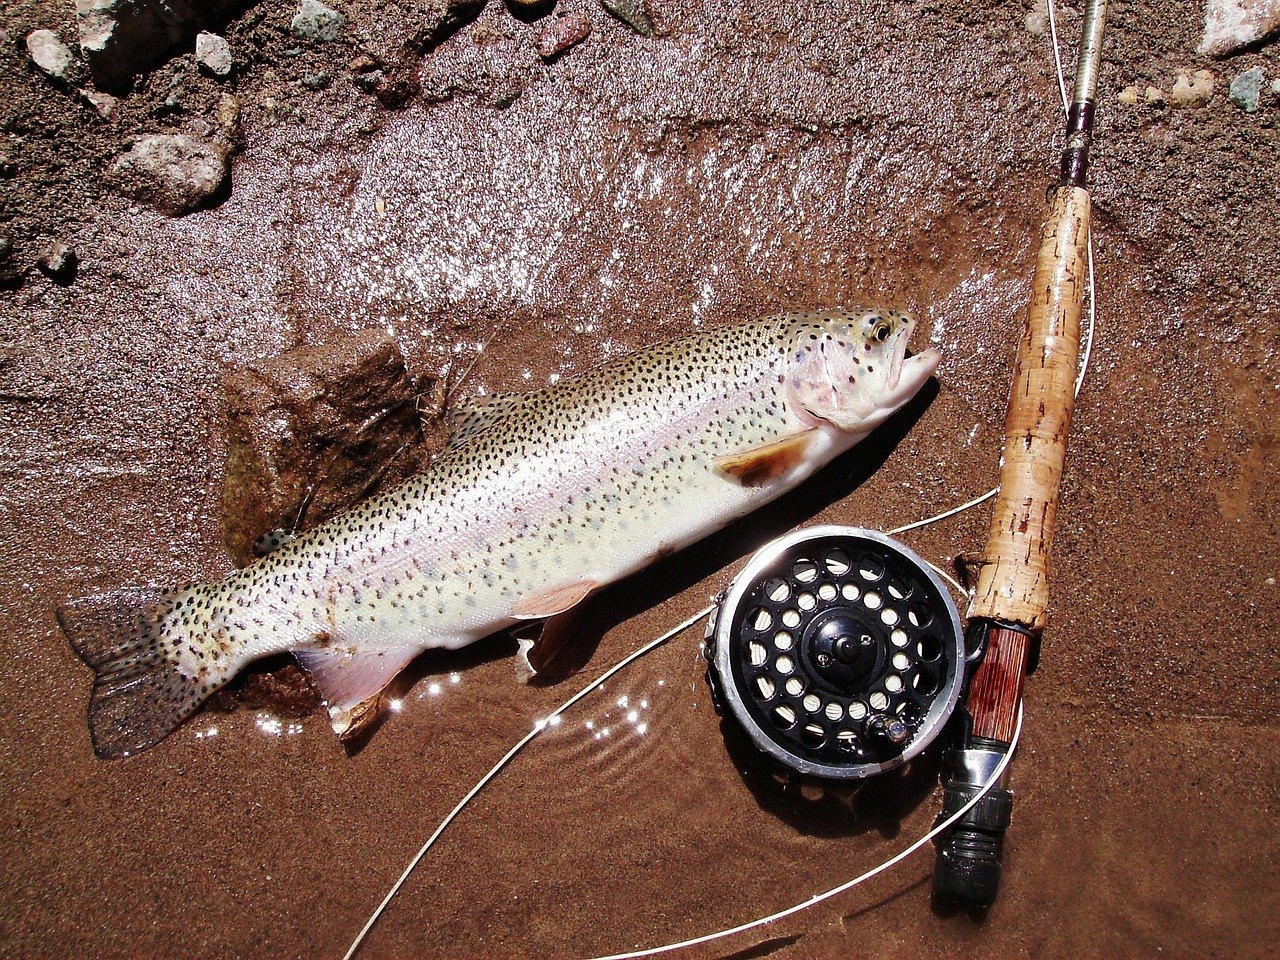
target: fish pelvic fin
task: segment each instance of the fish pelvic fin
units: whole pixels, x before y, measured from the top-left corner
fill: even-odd
[[[102,759],[122,759],[155,745],[180,724],[211,693],[226,680],[185,673],[176,655],[176,645],[165,643],[165,621],[182,589],[146,587],[89,596],[68,602],[57,609],[57,620],[77,655],[96,672],[87,716],[95,754]]]

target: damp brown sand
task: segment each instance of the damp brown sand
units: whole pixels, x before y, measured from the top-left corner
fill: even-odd
[[[890,527],[982,493],[994,476],[1003,404],[1060,117],[1045,42],[1023,29],[1023,12],[958,3],[651,5],[666,36],[642,41],[592,7],[593,36],[550,67],[534,61],[530,29],[495,4],[423,63],[424,87],[452,95],[387,114],[338,75],[327,91],[291,86],[288,63],[250,63],[237,81],[249,132],[229,197],[215,209],[170,222],[106,193],[79,149],[162,123],[149,112],[167,88],[149,85],[118,128],[98,128],[9,49],[0,56],[5,82],[22,91],[30,163],[2,185],[15,230],[64,238],[80,253],[80,275],[65,289],[38,278],[0,296],[0,789],[0,954],[16,957],[338,957],[424,838],[496,758],[585,679],[704,605],[759,543],[811,519]],[[906,305],[946,353],[936,396],[909,421],[753,520],[610,591],[594,617],[597,642],[582,676],[542,689],[518,684],[506,639],[419,660],[402,686],[402,708],[350,757],[318,718],[254,708],[202,713],[158,747],[124,763],[93,760],[83,716],[91,679],[56,629],[52,610],[67,597],[126,584],[217,577],[231,568],[221,545],[222,377],[248,360],[364,327],[391,328],[412,364],[432,373],[487,342],[472,381],[491,390],[533,387],[658,337],[765,312],[870,300]],[[691,956],[1268,956],[1280,936],[1277,805],[1277,397],[1280,309],[1274,189],[1275,102],[1248,116],[1218,96],[1202,111],[1120,107],[1116,92],[1194,66],[1199,19],[1180,4],[1111,12],[1094,173],[1101,328],[1077,411],[1055,556],[1054,613],[1041,670],[1031,680],[1003,896],[982,919],[931,908],[928,855],[792,919]],[[633,666],[567,714],[486,789],[429,854],[372,934],[362,956],[572,957],[650,946],[712,931],[800,901],[877,863],[925,830],[939,806],[934,758],[848,799],[779,789],[740,749],[729,752],[703,683],[696,628]],[[987,515],[981,510],[905,537],[924,556],[939,560],[980,546]],[[343,9],[376,48],[397,44],[396,8],[354,2]],[[14,37],[45,23],[40,3],[15,3],[4,15]],[[1224,79],[1256,62],[1276,71],[1274,48],[1213,67]],[[86,164],[74,181],[59,179],[58,154]],[[283,23],[293,7],[273,0],[256,6]],[[266,98],[290,107],[269,124]]]

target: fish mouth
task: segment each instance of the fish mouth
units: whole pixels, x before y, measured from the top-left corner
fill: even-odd
[[[887,383],[886,401],[890,405],[896,406],[903,403],[916,393],[935,372],[942,358],[941,351],[933,346],[910,356],[906,355],[905,348],[895,353]]]

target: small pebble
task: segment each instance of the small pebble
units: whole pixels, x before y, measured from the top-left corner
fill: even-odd
[[[1027,31],[1036,36],[1042,36],[1047,32],[1049,24],[1048,7],[1048,0],[1036,0],[1031,11],[1027,13],[1024,19],[1024,26]]]
[[[230,45],[226,39],[216,34],[203,31],[197,34],[195,46],[195,55],[199,66],[215,77],[224,78],[230,75],[233,66]]]
[[[228,93],[223,93],[219,98],[216,107],[216,117],[220,133],[225,137],[233,141],[239,138],[240,131],[240,121],[241,115],[240,104],[236,97]]]
[[[302,84],[310,90],[318,91],[328,88],[331,82],[331,76],[326,70],[313,73],[308,73],[302,79]]]
[[[1163,103],[1166,99],[1164,92],[1159,88],[1149,84],[1145,89],[1144,93],[1145,99],[1148,103]]]
[[[601,0],[601,4],[608,13],[621,21],[643,36],[651,36],[654,31],[654,26],[644,6],[643,0]]]
[[[290,29],[294,36],[306,40],[334,41],[340,36],[345,24],[345,17],[317,0],[300,0],[298,10],[291,22]]]
[[[1205,106],[1212,96],[1214,88],[1214,76],[1210,70],[1197,70],[1189,76],[1180,72],[1168,97],[1171,106],[1181,108],[1197,108]]]
[[[352,82],[357,88],[366,93],[373,93],[377,90],[380,83],[382,83],[384,76],[381,70],[376,69],[370,72],[363,72],[355,74],[352,78]]]
[[[367,54],[360,54],[351,60],[348,64],[348,69],[354,73],[367,73],[377,70],[380,66],[379,62]]]
[[[62,242],[56,242],[49,247],[40,258],[37,263],[40,270],[53,281],[61,285],[68,285],[74,278],[78,261],[74,249]]]
[[[79,91],[80,97],[101,119],[110,122],[115,120],[118,100],[109,94],[86,88]]]
[[[54,31],[46,29],[40,29],[31,32],[26,38],[26,48],[32,60],[38,68],[53,80],[63,81],[67,79],[74,61],[71,51],[60,39]]]
[[[1272,80],[1271,87],[1271,91],[1276,95],[1280,96],[1280,76]]]
[[[1141,98],[1141,92],[1138,86],[1134,85],[1130,85],[1125,87],[1118,96],[1118,100],[1122,103],[1128,105],[1134,105],[1140,102]]]
[[[557,19],[539,33],[535,39],[535,49],[544,60],[551,60],[589,36],[591,29],[591,24],[588,18],[580,13],[570,13]]]
[[[1265,81],[1263,69],[1259,66],[1254,66],[1233,78],[1229,86],[1228,96],[1232,103],[1242,110],[1248,113],[1254,113],[1259,109],[1262,91]]]

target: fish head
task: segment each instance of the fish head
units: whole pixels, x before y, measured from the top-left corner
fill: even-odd
[[[907,403],[932,376],[942,356],[934,347],[907,357],[907,344],[915,324],[907,313],[894,309],[855,308],[836,312],[798,316],[790,332],[786,373],[787,401],[793,413],[805,424],[815,427],[827,422],[859,440]]]

